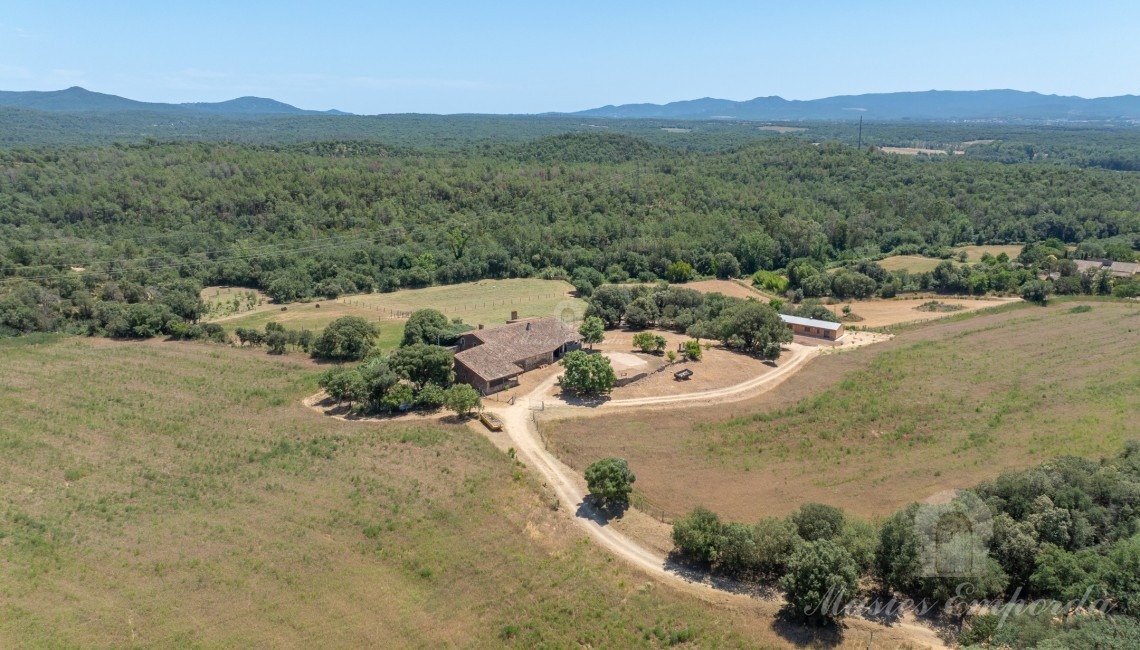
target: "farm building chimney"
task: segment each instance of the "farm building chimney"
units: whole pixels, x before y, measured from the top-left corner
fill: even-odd
[[[512,310],[511,315],[511,320],[514,321],[514,320],[518,320],[518,314],[517,310]]]
[[[478,325],[478,329],[480,330],[484,329],[484,325],[481,323],[479,324]]]

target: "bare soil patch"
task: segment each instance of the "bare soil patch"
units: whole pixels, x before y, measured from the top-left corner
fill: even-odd
[[[705,293],[711,293],[718,292],[730,297],[745,298],[754,298],[760,300],[766,301],[767,297],[762,294],[758,291],[744,284],[743,281],[725,280],[704,280],[706,281],[690,282],[679,286],[691,289]]]
[[[860,316],[863,320],[858,322],[858,327],[884,327],[911,322],[932,320],[950,315],[951,312],[939,311],[924,311],[917,308],[931,300],[922,298],[853,301],[846,303],[826,306],[838,317],[842,316],[842,309],[845,304],[851,304],[853,314]],[[942,304],[960,306],[961,310],[952,313],[969,312],[1019,301],[1015,298],[971,299],[947,298],[936,298]]]
[[[703,350],[701,361],[681,361],[678,352],[678,361],[670,364],[661,356],[634,352],[632,338],[638,332],[619,330],[607,331],[605,342],[594,347],[610,356],[614,353],[631,356],[640,360],[645,364],[635,368],[620,368],[615,364],[615,373],[620,377],[641,372],[651,372],[649,376],[623,387],[614,389],[612,399],[622,399],[701,392],[731,386],[756,377],[773,369],[760,359],[712,345]],[[666,350],[677,351],[682,342],[692,340],[688,336],[664,330],[650,330],[655,334],[662,336],[667,340]],[[673,373],[685,368],[693,370],[694,375],[688,380],[681,381],[674,379]]]
[[[802,132],[807,130],[806,128],[775,125],[766,125],[764,126],[757,127],[757,130],[774,132],[782,134]]]
[[[885,146],[877,149],[886,154],[904,155],[917,155],[921,154],[928,155],[945,155],[948,153],[944,150],[923,148],[905,147],[889,147]]]

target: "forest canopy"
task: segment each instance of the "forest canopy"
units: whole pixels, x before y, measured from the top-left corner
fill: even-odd
[[[669,279],[684,267],[686,277],[741,275],[808,265],[852,264],[894,252],[944,254],[952,245],[1058,241],[1060,249],[1134,251],[1140,238],[1140,184],[1134,174],[1059,165],[1002,164],[955,156],[934,160],[861,151],[835,142],[815,145],[794,139],[768,139],[716,152],[684,151],[626,135],[589,132],[445,152],[362,142],[333,142],[275,146],[189,143],[151,143],[75,149],[0,151],[0,329],[7,333],[73,327],[106,329],[99,316],[102,302],[165,304],[176,317],[193,323],[199,310],[190,297],[196,286],[222,284],[262,289],[281,302],[490,278],[543,277],[587,281],[591,288],[606,281]],[[871,290],[865,278],[849,273],[827,288],[808,281],[804,294]],[[987,290],[988,284],[960,277],[943,279],[945,286]],[[170,320],[165,313],[112,315],[134,320]],[[1000,289],[1015,292],[1028,278],[1015,276]]]

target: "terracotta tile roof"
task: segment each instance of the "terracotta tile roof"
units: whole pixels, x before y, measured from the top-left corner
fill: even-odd
[[[1110,268],[1113,274],[1126,275],[1132,275],[1137,273],[1140,264],[1125,262],[1113,262]]]
[[[455,359],[485,380],[491,381],[519,374],[523,371],[519,364],[526,359],[554,351],[565,344],[579,341],[580,337],[572,327],[555,318],[534,318],[520,320],[502,326],[466,333],[482,343],[455,354]]]
[[[1094,269],[1098,270],[1102,268],[1103,265],[1101,261],[1097,260],[1074,260],[1078,272],[1084,272],[1090,269]]]
[[[456,362],[462,364],[486,381],[490,381],[519,375],[524,371],[520,366],[507,359],[502,346],[494,345],[479,345],[457,353],[454,358]]]
[[[1111,274],[1122,277],[1129,277],[1140,271],[1140,264],[1132,262],[1123,262],[1104,259],[1093,259],[1089,260],[1074,260],[1079,273],[1091,269],[1109,271]]]

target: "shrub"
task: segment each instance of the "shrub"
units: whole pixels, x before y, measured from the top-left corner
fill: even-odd
[[[344,402],[351,404],[364,398],[366,390],[365,384],[358,370],[346,368],[341,366],[336,366],[323,373],[317,384],[339,403]]]
[[[718,570],[729,575],[738,576],[752,572],[756,565],[756,545],[752,528],[744,524],[736,522],[730,522],[722,526],[716,542],[717,554],[715,563]]]
[[[806,541],[833,540],[843,531],[845,520],[844,514],[841,509],[828,505],[816,503],[805,503],[796,511],[790,515],[790,519],[796,527],[800,537]]]
[[[466,384],[455,384],[446,390],[444,395],[443,404],[450,410],[454,412],[461,417],[469,415],[472,411],[480,406],[481,397],[478,391],[474,388]]]
[[[415,399],[415,404],[418,408],[431,409],[437,409],[445,403],[445,390],[436,384],[428,383],[416,392]]]
[[[753,527],[752,534],[755,545],[754,562],[754,570],[770,577],[781,575],[785,572],[789,559],[803,542],[797,532],[795,525],[785,518],[771,517],[762,519]]]
[[[841,546],[827,539],[805,543],[789,559],[787,573],[780,579],[780,587],[784,590],[786,599],[790,605],[793,616],[811,624],[822,624],[842,617],[846,614],[840,607],[854,596],[858,582],[858,568],[848,552]]]
[[[672,539],[677,549],[683,555],[695,561],[709,564],[713,563],[717,556],[716,544],[721,532],[721,522],[716,514],[704,507],[698,506],[688,515],[673,524]]]
[[[761,270],[756,272],[752,277],[753,285],[764,291],[772,293],[781,294],[788,289],[788,279],[773,272]]]
[[[666,339],[660,335],[656,335],[650,332],[642,332],[637,334],[633,338],[633,345],[645,353],[658,352],[663,350],[667,344]]]
[[[699,361],[703,355],[703,351],[699,341],[694,340],[684,341],[683,347],[683,351],[686,358],[693,361]]]

